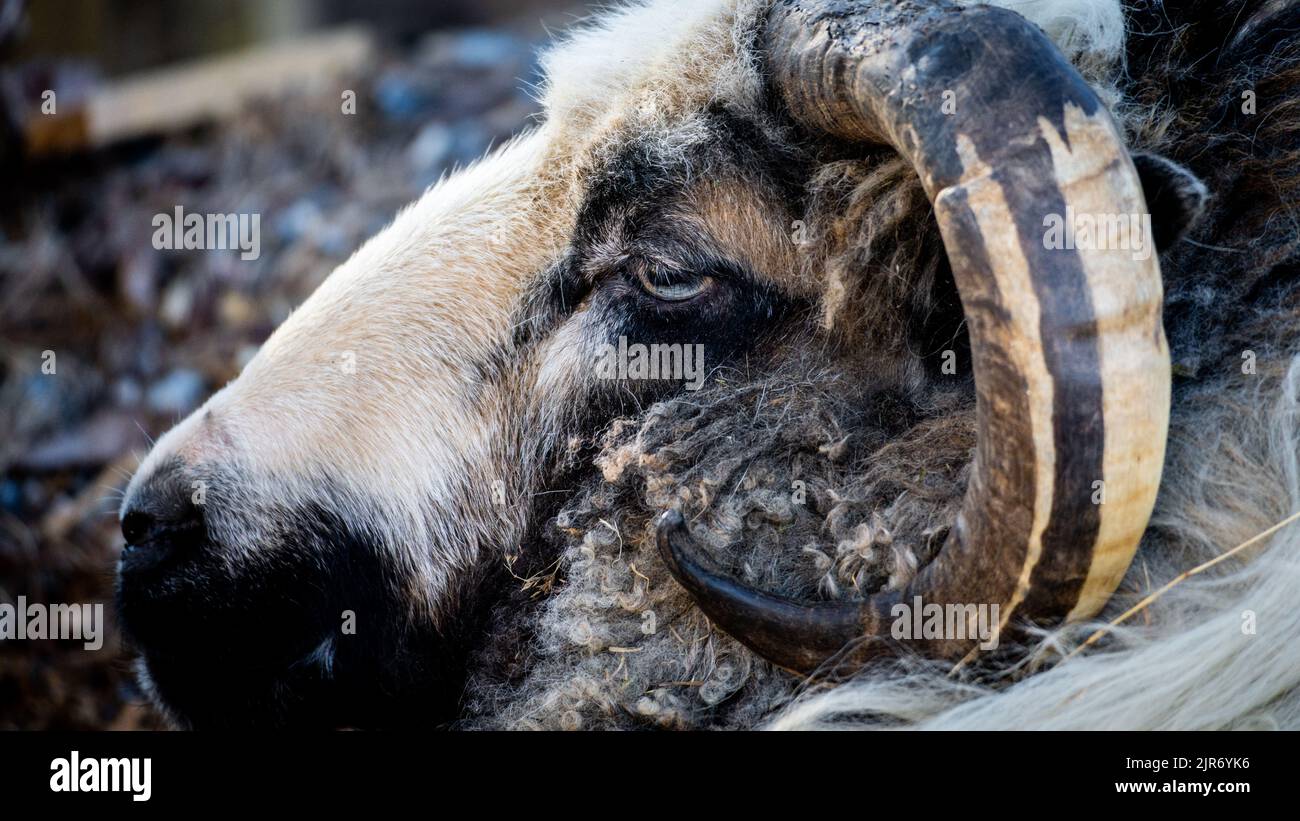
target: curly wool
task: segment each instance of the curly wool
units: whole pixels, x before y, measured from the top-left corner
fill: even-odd
[[[548,535],[560,545],[554,590],[537,612],[528,670],[521,680],[507,682],[491,664],[471,682],[468,713],[474,726],[559,729],[652,726],[665,728],[753,726],[794,696],[799,679],[767,664],[714,628],[667,572],[656,551],[652,520],[671,506],[682,508],[702,549],[729,572],[760,588],[804,599],[852,598],[906,584],[937,548],[961,498],[974,441],[973,416],[954,394],[910,395],[899,386],[865,397],[845,379],[825,373],[793,380],[789,370],[759,381],[722,379],[709,390],[654,405],[642,418],[616,421],[608,430],[596,462],[601,472],[559,512]],[[940,417],[913,422],[939,407],[949,411]]]
[[[1300,726],[1300,616],[1293,605],[1300,531],[1287,530],[1201,575],[1180,582],[1132,621],[1116,628],[1108,623],[1147,594],[1300,509],[1300,297],[1295,278],[1300,145],[1296,137],[1300,45],[1279,26],[1229,40],[1218,25],[1175,26],[1168,18],[1238,23],[1231,9],[1191,1],[1184,10],[1135,2],[1126,77],[1089,75],[1092,83],[1117,82],[1112,102],[1133,148],[1159,151],[1204,178],[1215,198],[1191,237],[1162,254],[1168,332],[1176,377],[1167,461],[1156,511],[1132,567],[1099,621],[1044,631],[976,680],[912,658],[874,666],[835,686],[811,691],[715,630],[668,575],[655,550],[650,522],[666,507],[682,506],[700,546],[731,574],[759,587],[807,600],[854,597],[903,584],[930,557],[957,508],[974,442],[968,384],[948,384],[921,368],[960,319],[927,206],[904,165],[888,158],[825,162],[811,188],[807,221],[816,239],[808,267],[828,274],[817,349],[842,355],[850,348],[874,350],[877,360],[850,368],[791,368],[751,383],[741,375],[695,396],[668,401],[611,428],[596,461],[602,470],[575,493],[550,535],[561,553],[544,597],[523,617],[504,620],[466,694],[469,727],[825,727],[1243,728]],[[1269,116],[1252,119],[1239,108],[1244,86],[1273,101]],[[1089,652],[1070,654],[1098,628],[1107,637]],[[806,482],[805,504],[792,502],[794,481]],[[1273,7],[1249,3],[1261,20]]]
[[[1166,479],[1150,528],[1119,591],[1097,621],[1043,632],[1023,660],[998,680],[978,683],[949,677],[941,670],[899,665],[865,672],[846,685],[800,697],[767,725],[777,729],[885,728],[901,724],[928,729],[1295,729],[1300,723],[1300,613],[1294,606],[1294,591],[1300,582],[1300,532],[1294,524],[1229,562],[1176,584],[1136,617],[1116,627],[1109,622],[1182,573],[1248,540],[1300,508],[1300,360],[1270,350],[1271,365],[1255,374],[1237,376],[1190,391],[1172,424]],[[1106,631],[1100,650],[1069,656],[1096,630]]]

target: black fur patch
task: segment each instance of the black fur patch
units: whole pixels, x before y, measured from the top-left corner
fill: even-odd
[[[127,637],[142,653],[158,695],[184,725],[196,728],[231,727],[378,727],[440,724],[455,715],[465,647],[429,623],[412,618],[406,580],[397,574],[391,556],[367,533],[321,505],[280,512],[285,523],[281,542],[265,545],[255,557],[228,562],[220,547],[205,540],[173,567],[125,569],[118,579],[117,601]],[[474,623],[472,610],[456,613],[461,631]],[[345,610],[354,614],[355,632],[343,632]]]

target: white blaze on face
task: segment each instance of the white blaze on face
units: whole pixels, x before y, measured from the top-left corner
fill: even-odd
[[[541,131],[515,143],[428,193],[336,270],[268,340],[238,378],[160,440],[135,477],[137,483],[166,458],[175,457],[196,468],[235,469],[242,488],[213,488],[210,517],[218,528],[227,522],[232,553],[256,552],[264,523],[256,522],[257,507],[312,502],[348,506],[353,496],[378,506],[385,522],[374,524],[428,581],[441,586],[450,562],[428,555],[430,544],[466,546],[472,538],[435,538],[451,523],[430,521],[430,506],[483,494],[492,443],[501,437],[499,405],[510,398],[486,393],[478,365],[511,335],[511,318],[523,287],[560,252],[565,237],[557,224],[535,209],[547,142]],[[243,510],[215,510],[221,499]],[[322,498],[327,481],[338,498]]]
[[[338,269],[268,340],[239,377],[161,439],[134,477],[133,487],[173,456],[199,474],[227,471],[226,487],[208,488],[205,518],[213,539],[232,561],[255,559],[273,540],[280,510],[319,504],[387,543],[429,602],[436,602],[450,575],[485,542],[507,545],[523,531],[526,512],[515,497],[527,493],[528,452],[562,414],[562,398],[582,389],[590,318],[579,317],[539,344],[529,361],[506,363],[507,379],[485,382],[483,364],[497,362],[512,336],[525,289],[563,254],[590,175],[628,135],[672,127],[724,93],[739,100],[759,87],[752,66],[738,56],[733,3],[662,3],[609,15],[599,27],[578,33],[547,58],[546,123],[431,190]]]

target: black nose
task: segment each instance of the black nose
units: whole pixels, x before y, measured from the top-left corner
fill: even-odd
[[[124,508],[121,520],[121,528],[129,552],[145,551],[158,558],[195,543],[201,539],[203,531],[203,511],[197,491],[190,488],[191,482],[187,482],[183,468],[177,463],[169,463],[161,466],[131,493]]]

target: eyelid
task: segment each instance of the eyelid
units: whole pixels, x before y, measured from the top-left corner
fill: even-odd
[[[641,264],[636,267],[635,278],[642,289],[651,296],[664,302],[684,302],[705,292],[713,286],[715,280],[711,276],[659,266]]]

